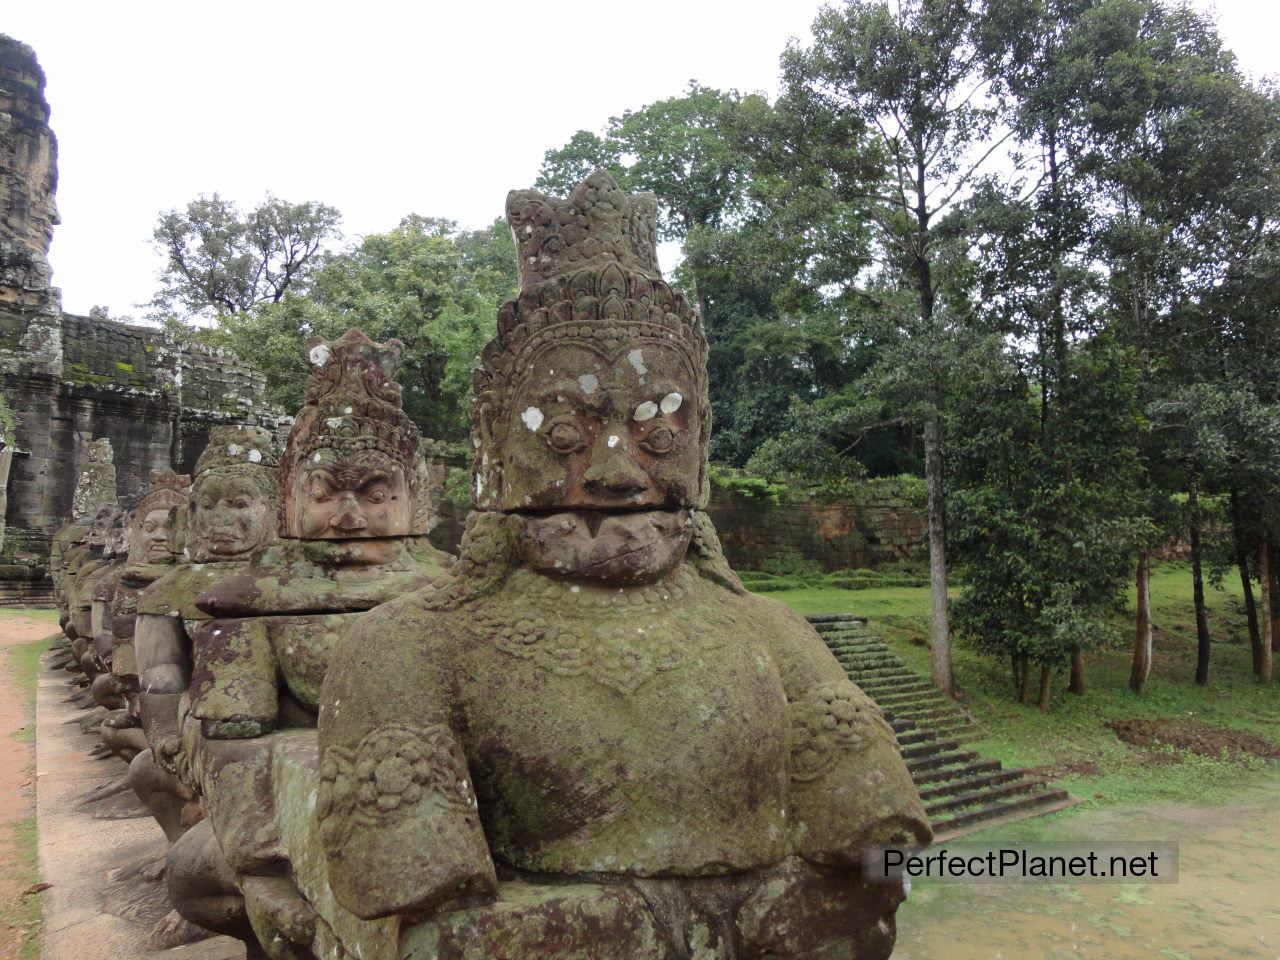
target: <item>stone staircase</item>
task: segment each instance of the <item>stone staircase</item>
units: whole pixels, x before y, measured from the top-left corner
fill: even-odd
[[[1052,788],[1045,780],[1024,769],[1005,769],[999,760],[985,759],[962,743],[981,734],[978,721],[911,669],[858,618],[844,613],[808,617],[853,681],[880,705],[896,734],[903,755],[933,825],[936,841],[950,839],[989,825],[1044,814],[1074,803],[1064,790]]]

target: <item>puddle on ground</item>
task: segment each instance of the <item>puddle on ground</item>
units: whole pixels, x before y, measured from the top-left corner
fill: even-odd
[[[1087,811],[1060,819],[1053,830],[1036,830],[1035,841],[1176,840],[1181,858],[1178,884],[942,885],[918,881],[898,915],[898,944],[893,960],[1201,960],[1280,960],[1280,773],[1270,771],[1240,790],[1232,789],[1230,804],[1210,807],[1174,806]],[[982,834],[984,844],[1017,836],[1016,825]]]

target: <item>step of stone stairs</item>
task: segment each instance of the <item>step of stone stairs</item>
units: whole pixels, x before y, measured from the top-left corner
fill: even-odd
[[[936,841],[950,839],[991,821],[1011,819],[1015,813],[1019,818],[1051,812],[1069,805],[1073,802],[1065,790],[1054,789],[1011,798],[998,800],[982,805],[947,818],[932,821]]]
[[[938,779],[928,780],[918,786],[922,801],[929,803],[941,798],[972,791],[988,785],[997,785],[1024,777],[1024,772],[1016,769],[1008,770],[1003,768],[999,761],[977,761],[967,767],[960,767],[956,776],[942,777],[943,770],[935,773]]]
[[[934,756],[958,749],[961,744],[956,740],[941,740],[936,738],[927,742],[909,745],[901,750],[903,758],[909,762],[914,759]]]
[[[917,772],[937,769],[970,762],[978,758],[976,751],[968,750],[954,750],[923,757],[913,758],[906,758],[906,764],[914,779]]]
[[[966,792],[958,792],[926,803],[926,811],[932,821],[937,821],[942,814],[979,804],[989,804],[1001,799],[1027,794],[1044,792],[1047,782],[1040,778],[1025,775],[1022,771],[1003,771],[1019,775],[996,785],[989,783]]]
[[[989,759],[983,759],[959,765],[923,771],[912,776],[918,787],[927,787],[931,788],[949,782],[962,780],[974,775],[989,773],[1003,770],[999,760]]]

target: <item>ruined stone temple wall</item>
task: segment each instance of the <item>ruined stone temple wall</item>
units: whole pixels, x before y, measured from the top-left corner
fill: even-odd
[[[0,307],[0,388],[17,421],[6,516],[9,531],[22,530],[29,542],[39,542],[53,533],[70,511],[71,496],[86,453],[84,442],[101,436],[111,440],[117,469],[118,493],[125,502],[144,488],[150,471],[168,468],[190,473],[213,425],[239,423],[262,425],[278,432],[288,419],[265,401],[265,379],[230,353],[193,344],[180,344],[162,330],[126,324],[99,317],[24,312]]]
[[[827,502],[812,500],[776,504],[720,488],[713,488],[709,510],[730,564],[739,569],[762,569],[772,560],[781,560],[798,555],[816,561],[825,570],[874,567],[897,562],[927,558],[927,518],[924,512],[898,497],[873,495],[858,501]]]

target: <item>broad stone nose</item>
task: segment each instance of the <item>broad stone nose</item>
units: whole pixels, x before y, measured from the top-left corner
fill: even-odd
[[[644,492],[649,488],[649,482],[645,473],[638,468],[631,457],[631,443],[621,435],[603,431],[597,440],[594,448],[592,465],[584,472],[583,483],[586,490],[593,493],[610,493],[622,495],[631,495]]]
[[[335,529],[348,532],[365,529],[368,523],[354,495],[349,495],[339,500],[338,511],[330,520],[330,526]]]

